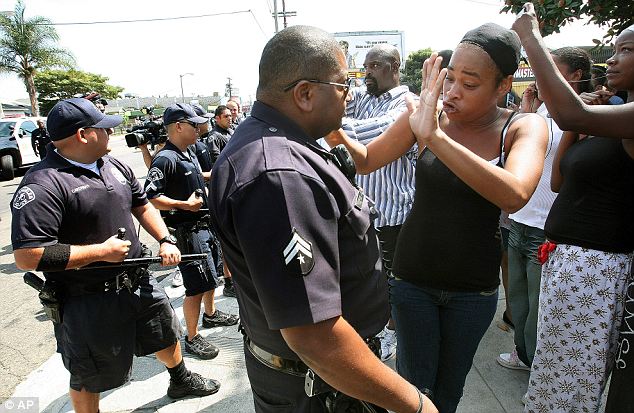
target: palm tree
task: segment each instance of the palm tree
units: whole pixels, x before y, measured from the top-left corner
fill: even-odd
[[[22,0],[18,0],[15,7],[15,11],[11,14],[0,14],[0,72],[10,72],[15,73],[23,80],[30,99],[33,116],[39,116],[39,109],[37,99],[37,91],[34,84],[34,75],[38,70],[55,67],[72,67],[74,60],[71,54],[65,50],[58,47],[57,44],[59,37],[50,19],[38,16],[27,19],[24,15],[25,7]]]

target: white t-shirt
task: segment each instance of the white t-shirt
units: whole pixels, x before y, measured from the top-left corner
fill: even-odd
[[[513,221],[543,230],[546,219],[557,194],[551,191],[550,184],[553,161],[562,136],[563,132],[550,116],[544,102],[537,110],[537,114],[541,115],[547,121],[549,136],[546,155],[544,163],[544,168],[537,187],[531,198],[523,208],[509,216]]]

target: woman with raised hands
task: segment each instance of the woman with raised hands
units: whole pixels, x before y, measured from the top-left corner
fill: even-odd
[[[440,70],[441,59],[435,53],[424,63],[419,107],[404,114],[385,132],[366,147],[346,137],[342,130],[332,132],[326,139],[331,147],[342,142],[349,148],[360,173],[368,173],[398,158],[417,142],[420,151],[416,167],[416,192],[413,208],[399,235],[394,262],[394,279],[390,280],[390,299],[398,337],[397,370],[401,375],[431,396],[440,412],[454,412],[462,395],[465,380],[477,348],[496,311],[499,280],[500,247],[497,233],[500,210],[514,212],[524,206],[533,193],[541,175],[547,140],[547,128],[543,118],[535,114],[518,114],[496,105],[497,100],[509,91],[520,57],[520,43],[515,33],[495,24],[485,24],[467,33],[455,50],[447,68]],[[443,91],[442,106],[438,98]]]
[[[542,272],[536,352],[529,381],[526,412],[598,412],[601,398],[617,352],[619,328],[622,319],[625,293],[631,268],[634,245],[634,103],[634,25],[623,31],[616,39],[614,55],[607,60],[607,79],[610,87],[628,91],[628,102],[622,105],[587,105],[572,89],[557,70],[550,54],[543,43],[533,5],[528,2],[513,26],[521,40],[540,86],[540,97],[548,106],[551,116],[560,127],[569,131],[564,134],[554,161],[551,187],[558,193],[545,224],[545,235],[549,241],[542,250],[545,263]],[[632,390],[631,381],[626,387]]]

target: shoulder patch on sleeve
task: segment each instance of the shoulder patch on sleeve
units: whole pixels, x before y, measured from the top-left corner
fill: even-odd
[[[164,175],[162,171],[157,167],[153,167],[148,171],[147,178],[148,180],[152,182],[158,181],[163,179]]]
[[[282,254],[285,264],[291,273],[298,275],[305,276],[314,268],[314,261],[312,248],[312,244],[301,236],[295,228],[292,229],[290,242],[285,247]]]
[[[24,186],[17,191],[14,197],[13,203],[13,207],[18,210],[22,208],[29,203],[35,200],[35,194],[32,189],[27,186]]]

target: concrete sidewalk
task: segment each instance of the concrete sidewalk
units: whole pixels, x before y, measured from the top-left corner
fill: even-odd
[[[222,387],[217,394],[202,398],[191,398],[175,401],[166,396],[169,377],[164,367],[152,355],[135,359],[131,381],[122,387],[102,394],[100,408],[101,412],[159,412],[163,413],[218,412],[253,412],[253,402],[244,366],[241,336],[236,327],[201,329],[201,334],[210,338],[220,349],[219,356],[212,361],[201,361],[184,353],[187,366],[194,371],[221,381]],[[512,333],[502,331],[496,325],[504,308],[503,294],[501,290],[496,318],[483,338],[468,377],[463,398],[458,409],[459,413],[483,413],[521,412],[524,408],[520,400],[526,389],[528,378],[528,372],[504,369],[495,360],[498,354],[512,350],[513,340]],[[73,411],[68,395],[69,374],[63,366],[59,355],[55,354],[26,378],[15,390],[13,397],[38,397],[40,412],[57,413]],[[170,282],[169,271],[158,271],[154,273],[165,288],[183,325],[182,312],[184,287],[172,288]],[[234,313],[238,311],[236,299],[224,297],[219,288],[216,293],[216,304],[221,310]],[[394,368],[394,359],[388,363]]]

